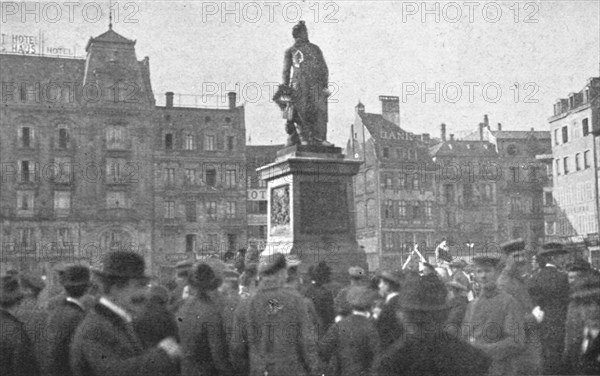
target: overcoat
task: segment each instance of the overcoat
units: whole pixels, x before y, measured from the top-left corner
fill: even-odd
[[[179,371],[178,362],[170,358],[165,351],[157,347],[148,350],[144,350],[141,342],[135,333],[132,323],[127,323],[119,316],[104,305],[98,302],[86,316],[77,329],[70,350],[70,358],[72,371],[75,376],[164,376],[177,375]]]
[[[396,312],[399,308],[400,300],[400,296],[394,296],[388,301],[384,303],[380,313],[375,323],[381,343],[382,349],[385,349],[397,340],[402,334],[402,328],[396,316]]]
[[[0,368],[3,376],[36,376],[40,374],[32,343],[28,336],[23,323],[19,321],[16,317],[3,309],[0,309]]]

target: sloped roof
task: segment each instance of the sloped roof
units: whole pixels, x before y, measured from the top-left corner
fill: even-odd
[[[111,28],[104,33],[96,37],[91,37],[88,42],[86,46],[86,52],[87,52],[91,44],[95,42],[109,43],[126,44],[135,44],[135,41],[128,39],[117,33]]]
[[[458,156],[481,157],[488,157],[497,155],[496,149],[494,145],[486,141],[471,141],[456,140],[452,141],[446,141],[430,147],[429,152],[432,157],[447,156]]]
[[[41,56],[21,55],[0,55],[0,78],[2,82],[13,82],[18,83],[22,80],[32,83],[45,83],[54,82],[59,84],[78,83],[82,82],[85,69],[86,59],[62,58]]]
[[[497,139],[526,139],[532,134],[538,139],[542,139],[546,138],[550,140],[551,136],[549,131],[533,131],[490,131]]]
[[[376,138],[380,138],[381,131],[392,132],[397,132],[411,134],[407,132],[394,123],[386,119],[380,114],[376,114],[363,112],[359,112],[359,116],[360,116],[363,123],[372,136]]]

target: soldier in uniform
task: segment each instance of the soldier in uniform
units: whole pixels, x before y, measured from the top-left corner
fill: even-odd
[[[301,21],[293,27],[292,34],[295,40],[294,45],[285,51],[282,84],[274,98],[282,109],[287,120],[286,130],[289,136],[288,141],[288,146],[296,144],[309,145],[316,145],[332,146],[326,140],[328,116],[327,112],[328,84],[328,68],[320,48],[309,41],[307,29],[304,21]],[[281,102],[283,95],[289,98],[288,102]]]

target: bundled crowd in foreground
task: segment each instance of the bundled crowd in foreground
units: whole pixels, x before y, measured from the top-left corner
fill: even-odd
[[[536,257],[540,267],[532,272],[522,240],[504,243],[501,257],[475,257],[471,266],[458,259],[448,265],[449,274],[423,263],[420,270],[381,271],[369,279],[362,267],[349,268],[349,285],[340,289],[330,283],[330,268],[323,262],[309,269],[310,282],[303,284],[300,261],[279,253],[240,265],[214,261],[179,264],[177,285],[166,287],[155,285],[146,274],[143,257],[133,252],[115,252],[108,254],[101,269],[90,269],[81,265],[69,265],[57,272],[65,292],[42,305],[38,299],[45,283],[39,278],[15,272],[2,276],[0,290],[1,347],[0,366],[1,375],[53,376],[214,375],[290,376],[309,375],[493,375],[600,374],[600,273],[580,259],[563,269],[559,262],[566,252],[560,244],[545,244]]]

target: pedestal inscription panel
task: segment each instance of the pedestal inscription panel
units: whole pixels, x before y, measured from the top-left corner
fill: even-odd
[[[290,219],[290,192],[289,185],[279,186],[271,190],[271,210],[270,215],[271,219],[270,223],[271,227],[270,235],[275,236],[285,236],[291,234]]]
[[[302,182],[300,185],[300,207],[301,216],[300,220],[301,232],[309,234],[314,233],[342,233],[348,231],[349,225],[346,185],[340,182]]]

